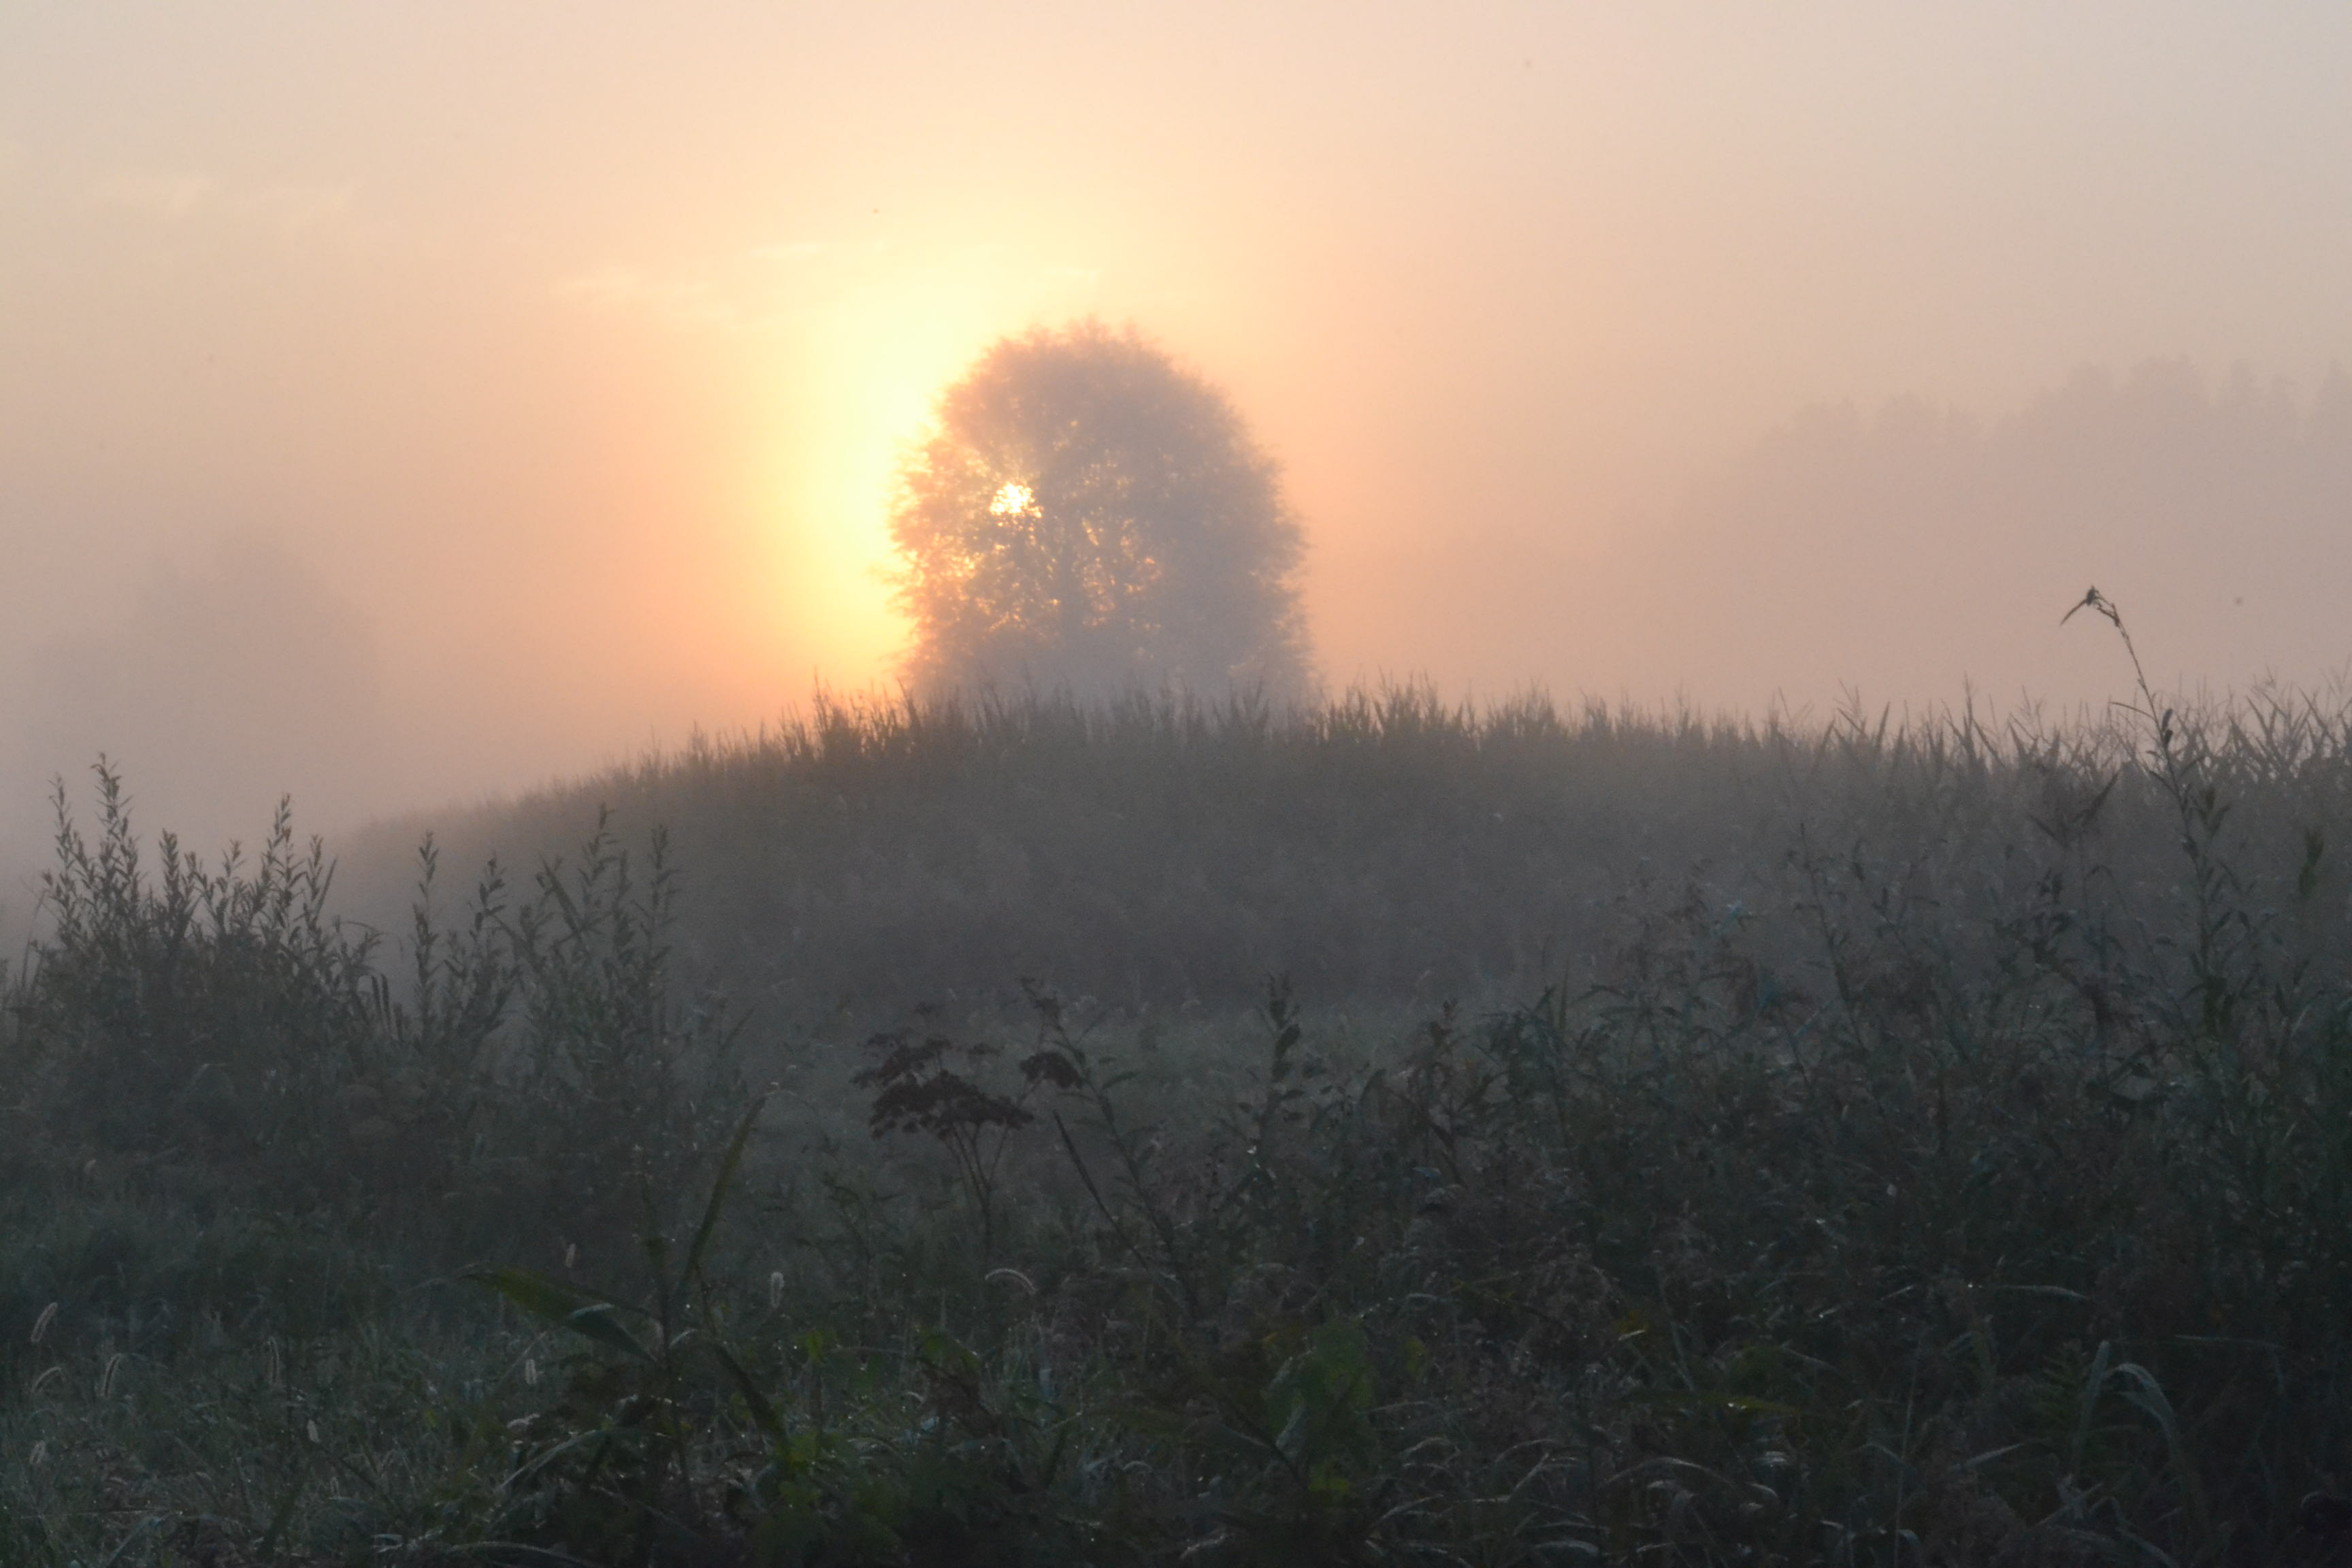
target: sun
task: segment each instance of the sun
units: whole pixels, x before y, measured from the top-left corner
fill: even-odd
[[[774,592],[769,596],[771,634],[782,658],[801,661],[829,682],[851,688],[889,677],[910,630],[893,597],[892,576],[898,555],[887,517],[899,464],[931,423],[940,395],[990,342],[1043,319],[1060,318],[1093,302],[1090,282],[1077,298],[1059,275],[991,249],[948,247],[919,259],[863,253],[845,270],[776,319],[764,416],[775,434],[759,460],[761,490],[772,520]],[[999,472],[990,508],[999,519],[1039,515],[1034,487]]]

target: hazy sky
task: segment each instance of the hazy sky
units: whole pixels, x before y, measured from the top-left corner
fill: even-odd
[[[1139,326],[1226,389],[1285,469],[1309,531],[1308,607],[1327,678],[1425,674],[1448,690],[1807,704],[2035,694],[2070,702],[2118,688],[2116,651],[2057,614],[2093,580],[2122,598],[2160,676],[2316,680],[2352,655],[2352,389],[2326,378],[2352,352],[2352,16],[2342,5],[1208,5],[10,4],[0,26],[0,826],[27,819],[46,774],[112,750],[146,801],[204,835],[259,824],[282,786],[319,822],[541,780],[886,677],[899,636],[879,581],[883,483],[937,389],[998,333],[1090,313]]]

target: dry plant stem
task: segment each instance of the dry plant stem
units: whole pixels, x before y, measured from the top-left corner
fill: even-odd
[[[2175,724],[2176,710],[2158,700],[2118,606],[2094,586],[2062,619],[2062,625],[2086,607],[2106,619],[2123,642],[2133,670],[2139,704],[2128,708],[2148,725],[2157,763],[2154,771],[2179,819],[2180,848],[2190,864],[2195,911],[2194,968],[2203,1027],[2210,1037],[2225,1046],[2231,1044],[2235,989],[2223,955],[2223,939],[2235,912],[2224,900],[2232,890],[2230,870],[2218,855],[2218,840],[2230,809],[2205,774],[2201,755],[2184,749]]]

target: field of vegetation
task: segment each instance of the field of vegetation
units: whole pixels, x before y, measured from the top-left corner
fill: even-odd
[[[449,825],[407,923],[338,921],[325,853],[280,825],[257,853],[217,864],[140,837],[115,779],[68,796],[38,943],[12,975],[0,1072],[0,1563],[10,1564],[2015,1563],[2336,1562],[2352,1547],[2352,706],[2296,694],[2169,705],[2142,688],[2131,705],[2090,720],[1709,723],[1516,704],[1471,712],[1404,690],[1290,716],[1166,703],[826,710],[806,727],[668,760]]]

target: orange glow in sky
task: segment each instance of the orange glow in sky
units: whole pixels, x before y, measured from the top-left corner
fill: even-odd
[[[1035,321],[1084,314],[1094,306],[1092,279],[1076,269],[1029,278],[1001,255],[980,249],[930,265],[894,265],[887,250],[846,259],[856,279],[819,309],[779,328],[777,437],[769,482],[778,541],[773,626],[778,637],[818,650],[813,668],[819,680],[854,689],[886,682],[904,641],[904,626],[891,606],[884,575],[892,557],[886,520],[893,476],[906,448],[922,435],[939,395],[993,339]],[[782,264],[814,268],[823,253],[806,245],[779,247]]]
[[[1089,315],[1138,327],[1223,391],[1282,468],[1309,538],[1304,592],[1320,668],[1332,682],[1421,673],[1454,693],[1519,689],[1744,707],[1950,700],[1965,688],[2080,701],[2114,689],[2108,650],[2053,625],[2090,580],[2125,598],[2162,668],[2191,679],[2319,679],[2352,655],[2324,585],[2350,574],[2329,373],[2352,360],[2352,11],[2111,1],[2059,8],[1517,5],[1117,7],[584,3],[302,6],[227,0],[196,9],[14,5],[0,14],[0,843],[37,830],[41,779],[107,748],[194,832],[290,787],[322,821],[522,785],[784,713],[813,690],[887,686],[903,635],[884,581],[889,476],[941,391],[998,335]]]

